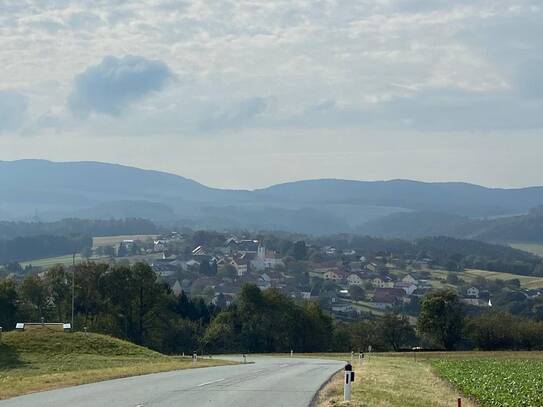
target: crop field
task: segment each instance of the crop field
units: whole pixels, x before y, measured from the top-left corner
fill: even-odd
[[[460,360],[450,359],[448,360],[434,361],[432,364],[440,376],[454,384],[457,389],[467,396],[472,397],[485,407],[538,407],[543,406],[543,360],[509,359],[480,359]]]

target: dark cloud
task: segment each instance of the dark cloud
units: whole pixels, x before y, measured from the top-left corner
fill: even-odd
[[[140,56],[126,56],[119,58],[107,55],[100,64],[88,67],[85,71],[77,75],[74,80],[74,86],[68,101],[69,108],[73,113],[85,116],[93,112],[117,116],[129,105],[153,92],[161,90],[173,76],[172,72],[164,62],[157,60],[150,60]]]
[[[27,98],[23,95],[15,91],[7,90],[0,90],[0,133],[18,130],[23,124],[26,118],[27,106]]]

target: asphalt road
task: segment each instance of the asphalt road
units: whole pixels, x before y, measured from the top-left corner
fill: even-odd
[[[32,394],[0,401],[0,407],[175,407],[196,407],[200,406],[213,407],[278,407],[282,406],[297,407],[307,407],[320,387],[333,373],[343,367],[344,362],[303,358],[249,357],[250,364],[183,370],[107,381]],[[235,359],[241,362],[241,356]]]

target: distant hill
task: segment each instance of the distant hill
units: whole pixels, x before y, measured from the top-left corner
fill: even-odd
[[[474,219],[445,213],[421,212],[397,213],[371,221],[361,226],[359,232],[376,236],[412,239],[427,236],[447,236],[502,243],[513,242],[526,242],[543,243],[543,214],[539,208],[529,212],[528,214],[494,218],[490,219]]]
[[[42,160],[22,160],[8,162],[0,160],[0,220],[56,220],[67,217],[76,217],[94,219],[137,217],[165,223],[172,221],[202,228],[233,228],[279,230],[316,234],[351,232],[377,233],[383,235],[416,236],[438,232],[464,237],[474,233],[483,235],[484,230],[472,229],[472,222],[478,223],[479,218],[491,218],[526,214],[532,208],[543,205],[543,187],[512,189],[495,189],[464,183],[428,183],[405,180],[379,181],[372,182],[329,179],[290,182],[252,191],[210,188],[190,179],[168,173],[118,165],[94,162],[69,162],[61,163]]]

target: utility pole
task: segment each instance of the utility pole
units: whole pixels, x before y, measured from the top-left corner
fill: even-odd
[[[73,252],[72,271],[72,300],[71,321],[71,331],[74,332],[74,318],[75,298],[75,258],[76,254],[74,253]]]

